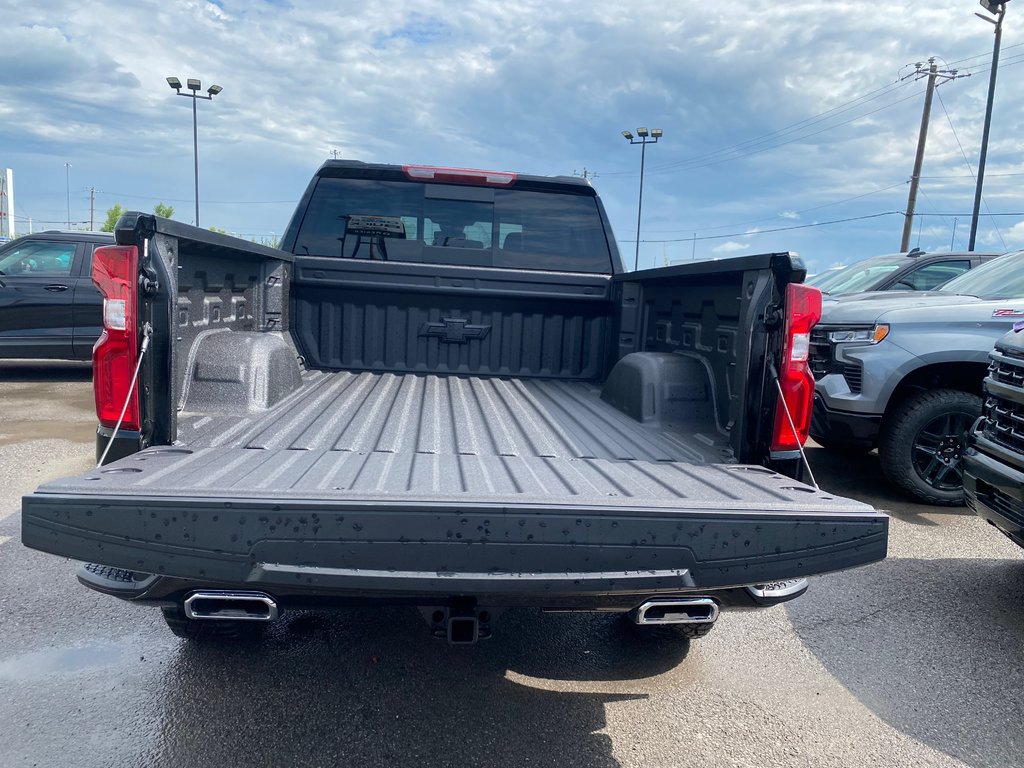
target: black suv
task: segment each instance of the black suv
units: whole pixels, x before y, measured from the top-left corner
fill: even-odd
[[[0,358],[91,359],[92,347],[102,329],[102,299],[91,280],[92,253],[97,246],[114,244],[113,236],[106,233],[47,231],[17,238],[0,247]]]

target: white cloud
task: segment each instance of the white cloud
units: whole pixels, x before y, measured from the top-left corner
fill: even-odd
[[[165,76],[194,77],[225,87],[216,100],[199,103],[200,159],[204,220],[236,232],[280,232],[292,211],[286,201],[297,199],[315,167],[333,151],[355,159],[479,166],[555,175],[588,166],[620,238],[634,237],[640,155],[618,133],[642,125],[664,128],[664,140],[646,149],[643,240],[642,264],[723,250],[799,250],[809,261],[895,251],[904,209],[923,97],[923,83],[894,84],[899,68],[937,51],[963,72],[976,65],[975,76],[942,85],[933,110],[918,212],[960,213],[971,208],[973,185],[967,167],[976,161],[985,96],[984,68],[992,34],[960,0],[944,0],[887,14],[867,0],[806,6],[745,0],[719,7],[665,3],[656,14],[607,0],[585,3],[409,0],[328,6],[310,1],[175,0],[74,4],[67,0],[41,0],[4,4],[5,41],[0,53],[0,160],[14,168],[22,213],[44,220],[65,218],[65,162],[73,163],[71,197],[76,220],[88,209],[83,185],[100,188],[99,202],[149,207],[158,199],[176,199],[179,212],[191,209],[191,105],[167,89]],[[1010,129],[1024,118],[1024,81],[999,79],[985,200],[993,210],[1020,210],[1019,177],[997,175],[1023,172],[1021,139]],[[819,222],[885,213],[859,222],[766,233],[814,208]],[[950,240],[952,217],[925,223],[937,242]],[[1023,40],[1024,28],[1006,25],[1004,49]],[[999,238],[983,220],[981,238]],[[699,240],[734,233],[736,241]]]
[[[735,254],[750,251],[750,243],[743,243],[735,241],[727,241],[712,248],[712,252],[718,254]]]

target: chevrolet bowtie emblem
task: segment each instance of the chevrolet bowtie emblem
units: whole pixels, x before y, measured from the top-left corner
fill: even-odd
[[[451,343],[464,343],[472,339],[483,339],[490,333],[491,325],[480,325],[470,324],[466,318],[444,318],[439,322],[424,322],[419,331],[419,336],[438,336],[442,342]]]

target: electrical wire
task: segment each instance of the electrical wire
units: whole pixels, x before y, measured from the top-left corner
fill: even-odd
[[[938,89],[935,89],[938,100],[963,157],[972,179],[977,180],[972,167],[968,159],[953,123]],[[996,232],[1004,249],[1007,249],[1005,241],[994,219],[992,225]],[[987,213],[991,216],[991,212],[987,202],[982,194],[981,200],[985,207]]]
[[[211,204],[228,205],[253,205],[276,204],[288,204],[295,205],[298,201],[294,199],[290,200],[242,200],[230,201],[206,200],[202,200],[203,205]],[[194,199],[184,199],[161,197],[154,197],[113,192],[102,192],[97,190],[97,195],[102,195],[116,198],[154,200],[165,202],[174,202],[193,203]]]
[[[926,191],[923,187],[919,187],[918,191],[922,194],[929,205],[934,209],[935,207],[929,196]],[[943,222],[948,224],[946,226],[951,226],[948,222],[948,217],[942,216]],[[919,219],[919,230],[918,237],[920,242],[920,221],[924,221]]]
[[[714,235],[695,237],[650,240],[642,238],[641,243],[669,243],[702,241],[735,237],[746,237],[777,232],[796,230],[876,218],[893,215],[905,215],[900,211],[887,211],[877,213],[828,221],[753,231],[741,232],[719,235]],[[636,239],[616,239],[620,243],[636,243]]]
[[[803,127],[811,127],[839,115],[848,113],[857,107],[882,97],[893,91],[911,84],[891,84],[849,101],[817,115],[760,137],[746,141],[725,149],[662,166],[653,165],[652,170],[676,167],[681,165],[703,160],[709,160],[727,152],[744,149],[768,142],[774,138],[791,134]],[[827,130],[847,123],[843,122],[824,130]],[[782,144],[777,144],[773,146],[782,146]]]
[[[809,138],[877,113],[915,97],[916,93],[868,112],[812,132],[756,149],[752,148],[797,131],[802,127],[809,127],[848,112],[915,82],[908,79],[905,83],[889,84],[852,99],[814,116],[761,136],[711,152],[664,165],[653,165],[646,173],[657,174],[675,170],[695,170],[746,157]],[[999,69],[1024,63],[1024,52],[1002,60]],[[961,69],[978,71],[968,74],[978,74],[991,69],[991,61]],[[628,177],[639,176],[638,171],[606,171],[601,175]],[[952,62],[953,64],[989,55],[984,53]],[[1005,48],[1014,48],[1024,44],[1020,43]],[[740,151],[749,147],[752,151]]]
[[[903,181],[865,193],[824,204],[794,211],[792,213],[798,215],[811,212],[857,200],[906,185],[909,181]],[[779,215],[758,219],[711,226],[698,227],[703,231],[707,231],[744,226],[777,220]],[[671,233],[693,231],[693,226],[668,229],[645,229],[649,232]],[[684,239],[691,241],[693,237]]]
[[[923,175],[918,178],[924,180],[960,179],[968,179],[977,180],[972,169],[970,175],[939,175],[927,176]],[[1017,177],[1024,176],[1024,172],[1013,172],[1011,173],[986,173],[986,178],[1005,177]]]
[[[754,146],[770,141],[775,137],[786,135],[794,132],[802,127],[808,127],[852,110],[860,103],[867,103],[883,96],[887,93],[909,85],[909,83],[889,84],[849,100],[818,114],[763,135],[715,151],[661,166],[653,166],[652,170],[676,167],[688,163],[692,163],[711,159],[717,156]],[[639,174],[632,171],[618,171],[614,172],[602,172],[603,176],[631,176]]]
[[[985,52],[956,60],[947,63],[947,67],[967,61],[988,56],[991,57],[991,52]],[[1024,46],[1024,43],[1018,43],[1002,47],[1001,51],[1004,51],[1019,47]]]

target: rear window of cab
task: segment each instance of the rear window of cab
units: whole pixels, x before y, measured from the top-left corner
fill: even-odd
[[[592,273],[612,273],[611,255],[597,201],[593,195],[404,181],[321,177],[317,183],[297,235],[294,251],[297,255]]]

